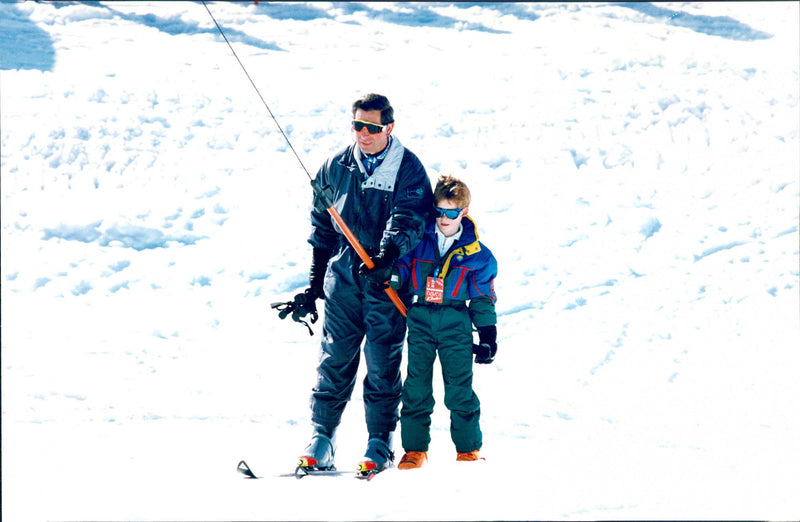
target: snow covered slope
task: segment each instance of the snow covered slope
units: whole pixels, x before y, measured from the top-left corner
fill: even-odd
[[[200,2],[1,2],[0,7],[0,108],[2,143],[2,503],[4,520],[463,519],[796,519],[800,513],[797,398],[800,394],[800,232],[799,6],[795,2],[583,4],[389,3],[208,3],[311,174],[328,155],[350,142],[349,105],[364,92],[384,92],[396,107],[396,135],[423,160],[431,178],[448,171],[468,181],[481,237],[498,258],[499,353],[494,365],[476,368],[486,462],[456,465],[439,381],[430,464],[417,472],[389,472],[368,483],[345,478],[275,479],[291,469],[309,434],[308,403],[320,337],[276,316],[269,303],[290,298],[307,285],[310,189],[304,172]],[[342,470],[354,466],[367,442],[359,389],[343,420],[337,463]],[[245,481],[234,470],[243,457],[264,480]]]

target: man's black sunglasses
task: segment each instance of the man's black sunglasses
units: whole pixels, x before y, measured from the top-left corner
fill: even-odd
[[[454,209],[446,209],[438,207],[434,207],[434,211],[435,210],[438,218],[445,216],[449,219],[455,219],[462,213],[462,209],[458,208]]]
[[[352,127],[356,132],[360,132],[362,129],[366,128],[369,134],[377,134],[383,131],[386,125],[377,124],[360,120],[352,120]]]

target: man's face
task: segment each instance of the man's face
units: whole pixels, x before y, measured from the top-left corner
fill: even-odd
[[[463,218],[468,212],[468,208],[463,208],[456,218],[450,218],[437,212],[436,224],[440,232],[446,237],[450,237],[458,232]],[[458,208],[454,202],[450,200],[440,200],[435,206],[441,209],[449,210]]]
[[[365,127],[359,132],[353,130],[358,144],[361,151],[367,154],[377,154],[386,148],[394,123],[389,123],[378,133],[371,135]],[[381,112],[377,110],[365,111],[357,109],[354,116],[355,120],[373,123],[381,125]]]

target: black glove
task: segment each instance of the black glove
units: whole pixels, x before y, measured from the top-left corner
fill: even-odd
[[[478,327],[479,339],[480,344],[473,344],[473,352],[475,355],[475,364],[491,364],[494,360],[497,350],[497,345],[496,341],[497,335],[496,325]]]
[[[376,285],[382,285],[391,279],[393,266],[399,257],[399,250],[397,246],[392,243],[388,243],[376,256],[372,258],[374,265],[372,269],[367,268],[366,264],[362,263],[359,269],[359,274],[364,277],[370,282]]]
[[[328,263],[332,255],[332,250],[321,248],[313,248],[312,255],[312,263],[310,268],[309,277],[310,287],[307,292],[315,299],[319,298],[324,299],[324,294],[323,285]]]
[[[312,261],[309,276],[310,287],[303,292],[295,295],[292,301],[281,303],[272,303],[271,308],[279,310],[279,319],[284,319],[291,314],[293,320],[307,326],[310,335],[313,335],[313,331],[308,323],[303,319],[308,315],[312,325],[319,319],[315,301],[320,298],[324,299],[324,292],[323,285],[328,263],[332,254],[332,250],[314,247],[312,254]]]
[[[310,326],[304,319],[306,316],[310,316],[309,320],[313,325],[318,319],[318,314],[315,302],[316,298],[312,289],[308,288],[303,292],[295,295],[292,301],[281,303],[272,303],[271,308],[279,310],[279,319],[285,319],[290,313],[293,320],[302,324],[308,328],[310,336],[314,334]]]
[[[302,293],[295,295],[293,303],[294,303],[294,309],[292,312],[292,319],[297,322],[301,322],[300,320],[310,314],[312,324],[316,322],[318,314],[315,302],[316,300],[316,296],[312,288],[308,288]]]

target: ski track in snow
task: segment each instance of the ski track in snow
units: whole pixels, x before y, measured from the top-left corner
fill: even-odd
[[[456,465],[438,378],[429,466],[416,472],[387,472],[367,484],[343,478],[284,479],[309,434],[307,400],[313,383],[319,337],[276,317],[269,303],[289,299],[307,285],[310,189],[305,174],[200,3],[5,3],[0,3],[0,113],[2,117],[2,320],[3,518],[8,520],[81,519],[418,519],[797,518],[800,452],[796,439],[800,327],[798,36],[797,3],[561,4],[209,3],[310,174],[349,139],[348,104],[367,89],[388,94],[396,109],[398,137],[422,159],[431,177],[450,171],[469,182],[480,236],[498,258],[499,353],[495,364],[475,370],[475,388],[481,400],[485,463]],[[356,462],[366,440],[359,386],[341,424],[337,462],[341,470]],[[263,479],[243,482],[233,467],[243,457]]]

